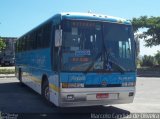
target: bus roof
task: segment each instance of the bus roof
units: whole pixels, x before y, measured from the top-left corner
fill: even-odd
[[[131,22],[128,20],[122,18],[110,16],[101,14],[87,13],[70,12],[63,12],[65,13],[60,13],[62,17],[62,19],[71,19],[80,20],[84,20],[99,21],[110,22],[114,23],[118,23],[122,24],[131,25]]]
[[[131,22],[128,20],[122,18],[116,17],[105,15],[100,14],[88,13],[72,12],[65,12],[57,14],[56,14],[47,20],[43,22],[36,27],[24,34],[18,38],[18,39],[24,36],[32,31],[36,29],[40,26],[48,22],[49,21],[53,20],[56,15],[61,16],[62,19],[60,20],[66,19],[83,20],[94,21],[98,21],[109,22],[122,24],[131,25]]]

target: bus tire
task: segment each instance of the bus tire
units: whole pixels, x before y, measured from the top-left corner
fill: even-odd
[[[23,82],[22,81],[22,72],[20,67],[18,70],[18,80],[20,81],[20,85],[23,86],[24,86]]]
[[[2,62],[1,66],[4,67],[5,66]]]
[[[45,79],[42,84],[42,95],[44,99],[48,102],[49,102],[50,95],[49,88],[49,83],[47,79]]]

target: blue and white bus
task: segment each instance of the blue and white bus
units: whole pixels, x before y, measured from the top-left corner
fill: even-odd
[[[132,103],[135,95],[136,73],[136,65],[135,61],[136,57],[136,45],[130,21],[120,18],[90,13],[61,13],[55,15],[37,27],[33,29],[19,38],[16,43],[16,74],[20,82],[28,86],[43,96],[47,100],[59,107],[90,106],[97,105],[104,105],[115,104]]]

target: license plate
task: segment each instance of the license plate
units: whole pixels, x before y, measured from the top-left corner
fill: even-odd
[[[87,94],[87,100],[107,100],[114,99],[118,99],[118,94],[116,93],[99,93],[95,94]]]
[[[109,97],[109,93],[98,93],[97,95],[96,93],[96,98],[99,99],[108,98]]]

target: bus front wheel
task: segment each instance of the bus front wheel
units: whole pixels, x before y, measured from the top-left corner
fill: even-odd
[[[49,88],[49,84],[48,80],[44,80],[43,84],[42,85],[42,95],[48,102],[49,100],[50,95]]]

